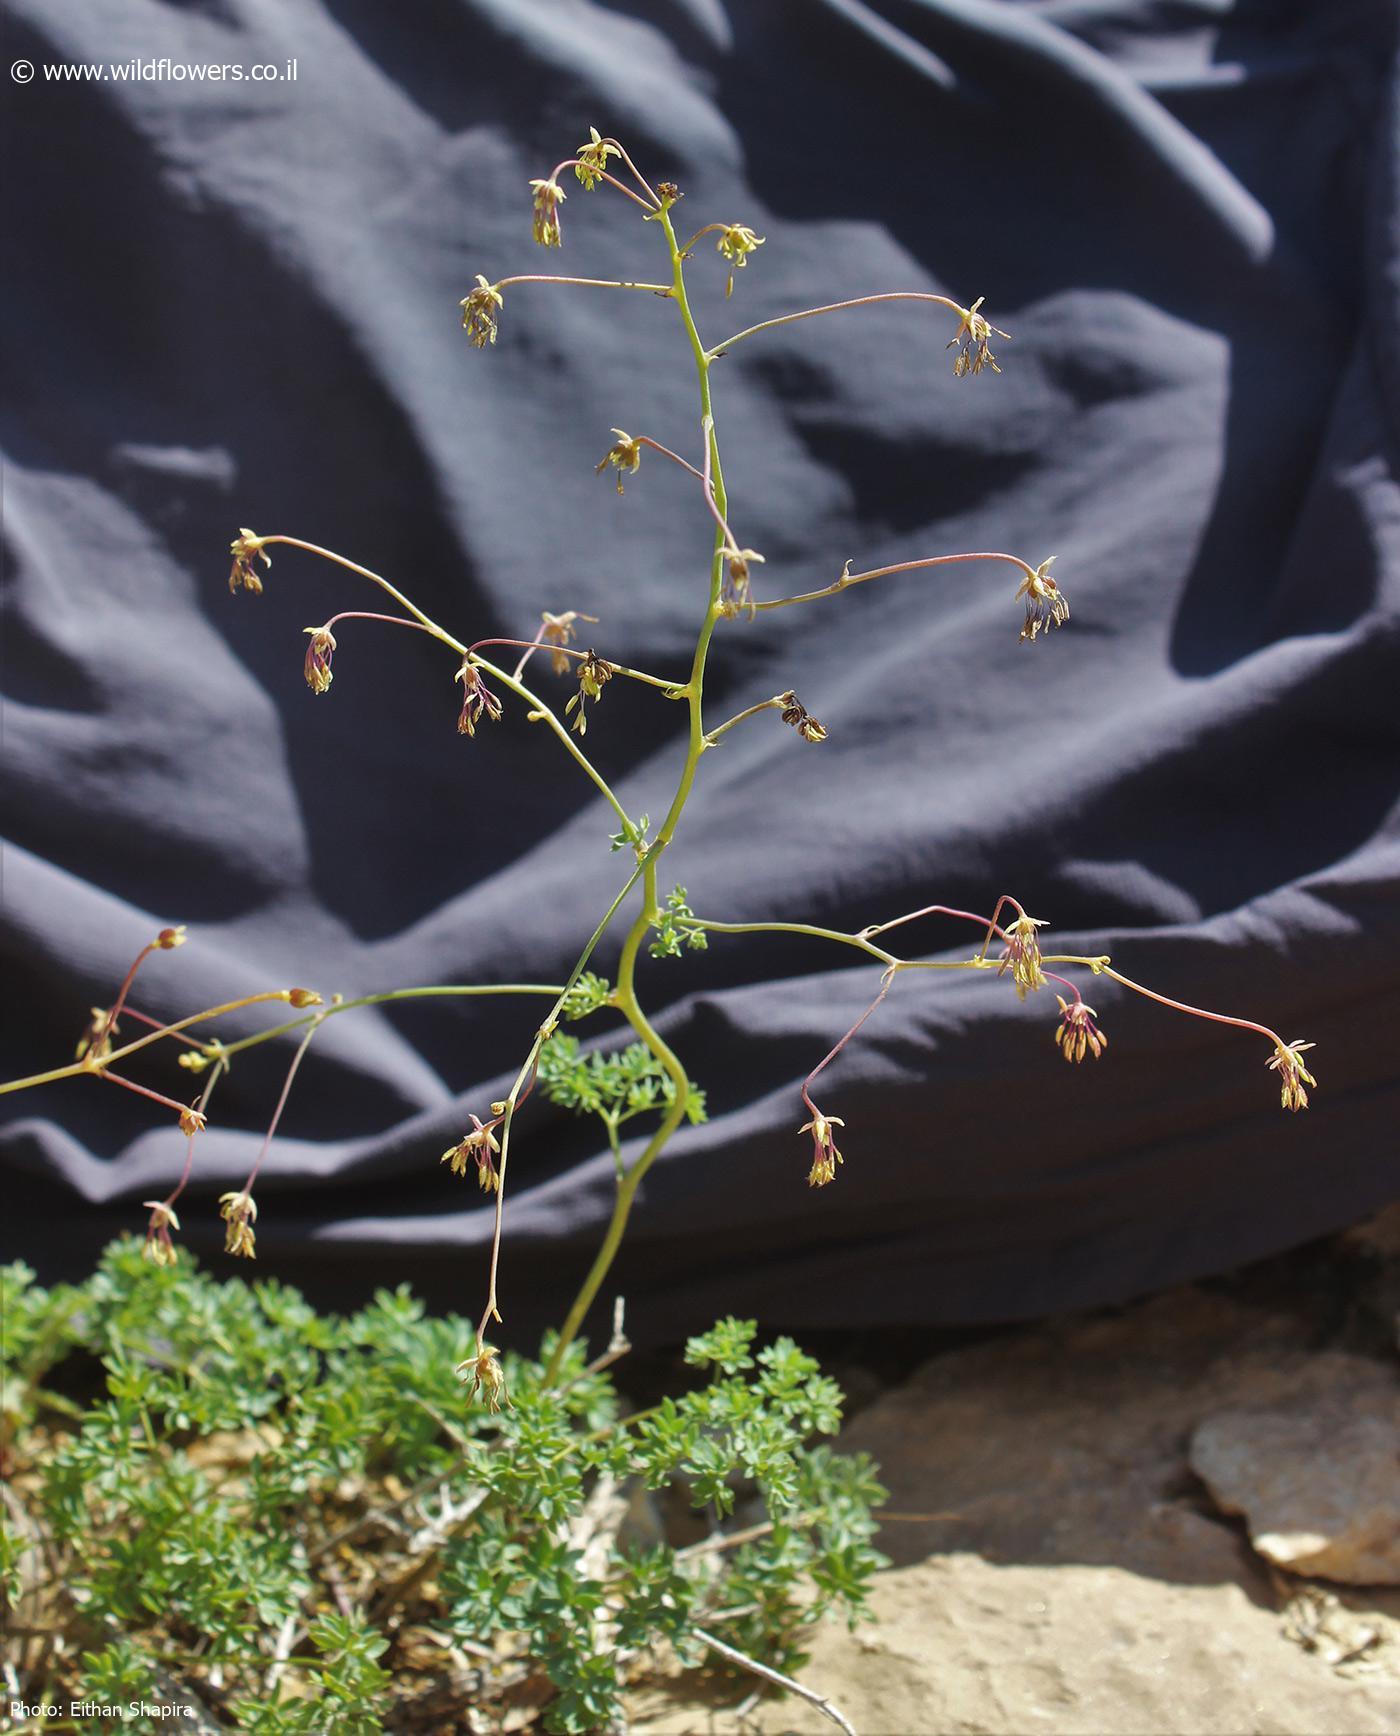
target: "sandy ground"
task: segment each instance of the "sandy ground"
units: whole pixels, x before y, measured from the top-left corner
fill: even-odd
[[[1366,1534],[1357,1572],[1394,1560],[1400,1582],[1400,1501],[1392,1496],[1400,1460],[1396,1328],[1400,1297],[1400,1210],[1376,1227],[1214,1284],[1186,1288],[1130,1307],[1015,1330],[937,1355],[860,1412],[842,1441],[877,1458],[892,1496],[880,1545],[895,1563],[877,1582],[872,1619],[853,1633],[824,1625],[801,1680],[836,1703],[861,1736],[1052,1733],[1056,1736],[1370,1736],[1400,1736],[1400,1583],[1345,1586],[1281,1571],[1260,1552],[1297,1542],[1277,1514],[1298,1506],[1297,1535],[1328,1529]],[[835,1724],[794,1696],[768,1697],[740,1712],[732,1683],[723,1692],[643,1692],[631,1707],[634,1736],[835,1730]],[[1260,1423],[1258,1451],[1240,1474],[1273,1528],[1251,1539],[1249,1513],[1226,1513],[1191,1464],[1193,1435],[1224,1416]],[[1303,1477],[1272,1459],[1270,1422],[1312,1418],[1317,1443]],[[1358,1432],[1326,1423],[1343,1410],[1384,1442],[1379,1466],[1347,1462]]]

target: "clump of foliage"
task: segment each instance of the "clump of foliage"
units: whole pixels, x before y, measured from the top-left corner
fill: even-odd
[[[403,1287],[345,1318],[318,1313],[294,1290],[273,1280],[216,1282],[187,1259],[154,1271],[133,1238],[113,1244],[85,1284],[44,1288],[19,1264],[0,1272],[5,1328],[3,1439],[8,1491],[2,1570],[31,1700],[196,1703],[216,1725],[259,1735],[365,1736],[387,1731],[466,1726],[466,1708],[540,1705],[549,1730],[602,1731],[618,1717],[622,1688],[668,1653],[696,1665],[716,1639],[789,1668],[801,1662],[810,1626],[829,1608],[858,1613],[875,1566],[873,1505],[882,1495],[869,1461],[808,1444],[839,1427],[842,1393],[789,1338],[756,1349],[754,1322],[727,1319],[686,1347],[694,1389],[625,1415],[609,1373],[575,1340],[550,1386],[542,1380],[552,1337],[537,1358],[504,1357],[512,1404],[463,1410],[453,1366],[467,1323],[428,1315]],[[666,1542],[646,1492],[671,1489],[711,1518],[712,1534],[688,1548]],[[741,1531],[719,1528],[743,1500]]]

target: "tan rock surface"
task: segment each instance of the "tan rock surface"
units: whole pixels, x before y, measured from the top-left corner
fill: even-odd
[[[1254,1548],[1267,1559],[1292,1572],[1355,1584],[1400,1584],[1400,1384],[1394,1371],[1357,1357],[1328,1352],[1314,1359],[1313,1374],[1331,1376],[1332,1391],[1307,1409],[1233,1409],[1209,1417],[1194,1430],[1189,1461],[1223,1512],[1245,1517]]]
[[[1251,1549],[1243,1525],[1222,1516],[1187,1462],[1196,1426],[1231,1409],[1308,1417],[1336,1399],[1339,1352],[1319,1352],[1314,1322],[1230,1295],[1188,1288],[1123,1310],[1020,1329],[936,1356],[855,1419],[841,1445],[874,1455],[892,1495],[880,1545],[897,1565],[876,1584],[872,1620],[853,1635],[827,1624],[801,1678],[836,1701],[862,1736],[1015,1736],[1042,1731],[1058,1736],[1371,1736],[1400,1736],[1400,1591],[1337,1596],[1275,1572]],[[634,1736],[835,1730],[817,1711],[791,1698],[760,1704],[749,1721],[692,1700],[668,1703],[653,1696],[635,1705]],[[1364,1377],[1376,1405],[1394,1366],[1364,1357],[1346,1374]]]
[[[1042,1731],[1072,1736],[1395,1736],[1400,1729],[1400,1679],[1344,1679],[1281,1635],[1277,1615],[1256,1605],[1238,1585],[1188,1586],[1166,1584],[1111,1567],[1000,1567],[968,1555],[951,1555],[894,1571],[882,1578],[872,1602],[876,1620],[853,1635],[830,1625],[801,1679],[836,1703],[863,1736],[1013,1736]],[[726,1736],[744,1729],[832,1736],[837,1728],[814,1709],[790,1697],[761,1704],[742,1725],[731,1711],[653,1700],[636,1706],[631,1736]]]

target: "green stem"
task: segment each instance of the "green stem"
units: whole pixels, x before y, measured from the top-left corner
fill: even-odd
[[[517,274],[499,280],[494,286],[497,290],[519,284],[534,284],[545,283],[585,287],[606,287],[650,292],[668,299],[672,292],[670,286],[654,284],[630,280],[605,280],[549,274]]]
[[[643,905],[623,944],[614,1001],[632,1029],[665,1069],[675,1088],[674,1100],[639,1157],[619,1181],[613,1211],[603,1241],[564,1322],[544,1374],[544,1385],[553,1384],[564,1358],[617,1255],[639,1185],[684,1118],[692,1084],[684,1066],[656,1030],[639,1004],[635,987],[635,966],[641,944],[659,914],[657,895],[657,860],[660,850],[671,842],[693,787],[699,760],[704,750],[703,685],[708,652],[719,615],[725,534],[717,523],[712,554],[709,601],[693,655],[690,678],[684,691],[688,709],[688,737],[686,757],[670,808],[644,860]],[[727,499],[715,427],[709,377],[711,361],[698,334],[686,292],[683,259],[667,209],[657,212],[670,252],[676,303],[695,359],[714,504],[721,519],[727,517]]]
[[[383,576],[333,551],[300,538],[279,534],[256,538],[259,548],[275,544],[296,548],[323,558],[369,580],[391,597],[433,635],[464,657],[468,650]]]
[[[671,679],[658,677],[643,671],[609,660],[612,675],[629,679],[660,689],[669,694],[678,691],[680,684]],[[474,642],[468,650],[473,659],[484,664],[478,654],[481,646],[504,646],[522,648],[530,653],[545,648],[545,641],[539,636],[530,641],[513,638],[492,636]],[[556,644],[549,644],[548,648],[552,655],[557,653],[567,659],[586,660],[591,653]],[[519,665],[512,679],[519,680]],[[328,626],[345,616],[336,616]]]
[[[620,1143],[618,1114],[614,1113],[601,1116],[607,1132],[610,1149],[612,1153],[619,1183],[625,1179],[625,1172]]]
[[[145,1036],[110,1052],[95,1062],[90,1054],[82,1060],[41,1073],[0,1084],[1,1095],[64,1079],[86,1075],[99,1076],[107,1066],[160,1040],[196,1025],[263,1002],[288,1000],[288,991],[278,990],[247,996],[200,1012],[152,1031]]]
[[[495,1218],[489,1269],[487,1301],[477,1329],[478,1350],[485,1341],[486,1328],[492,1318],[501,1319],[497,1305],[497,1290],[510,1136],[514,1115],[522,1088],[536,1065],[540,1048],[554,1028],[569,992],[578,980],[615,914],[646,869],[647,863],[665,846],[653,843],[647,858],[639,862],[603,916],[577,960],[549,1013],[539,1026],[529,1052],[505,1100],[497,1184],[495,1192]]]
[[[878,959],[887,965],[903,968],[905,963],[859,934],[853,934],[808,924],[784,922],[729,923],[697,919],[692,922],[682,919],[682,926],[698,928],[708,932],[731,934],[770,932],[802,934],[855,947]]]
[[[706,745],[711,747],[717,744],[724,733],[736,725],[769,709],[781,708],[786,703],[789,696],[785,694],[775,696],[753,705],[743,710],[707,733]]]
[[[608,801],[622,821],[632,824],[610,787],[545,701],[511,675],[471,652],[469,647],[450,634],[380,574],[333,551],[300,538],[277,534],[256,539],[259,548],[275,544],[293,547],[325,559],[369,580],[391,597],[434,637],[463,658],[484,669],[527,702],[539,719],[547,722],[561,743]]]
[[[718,359],[744,339],[781,326],[827,313],[884,302],[897,301],[915,301],[935,304],[964,316],[967,311],[951,298],[925,292],[885,292],[822,305],[763,321],[734,334],[709,352],[708,360]]]
[[[398,989],[335,1002],[328,1006],[320,1016],[327,1018],[349,1010],[401,1000],[430,997],[464,997],[504,994],[556,996],[562,992],[561,985],[525,984],[510,983],[494,985],[446,985]],[[287,1022],[234,1042],[220,1045],[219,1052],[224,1056],[230,1056],[282,1035],[302,1029],[318,1017],[310,1013],[306,1018]]]
[[[530,721],[545,721],[562,745],[603,795],[626,828],[632,828],[633,823],[606,781],[578,746],[573,734],[567,729],[546,702],[511,674],[473,652],[470,660],[526,701],[531,706]]]
[[[997,561],[1015,565],[1020,572],[1034,578],[1037,571],[1018,557],[998,551],[971,551],[912,560],[855,573],[845,570],[832,584],[815,591],[752,604],[755,613],[825,599],[852,587],[878,578],[907,572],[972,561]]]

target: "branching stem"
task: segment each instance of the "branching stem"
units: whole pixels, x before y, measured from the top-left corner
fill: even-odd
[[[1017,556],[995,551],[976,551],[936,556],[893,564],[857,573],[844,572],[829,586],[810,592],[753,604],[755,611],[770,610],[825,599],[857,585],[882,577],[911,571],[970,561],[997,561],[1013,564],[1023,573],[1034,578],[1035,570]]]
[[[149,1032],[145,1036],[111,1051],[97,1061],[90,1055],[80,1061],[16,1080],[0,1083],[1,1095],[64,1079],[99,1074],[110,1065],[169,1036],[250,1006],[272,1001],[286,1002],[288,991],[278,990],[243,997],[196,1013]]]
[[[609,660],[612,673],[670,692],[675,690],[679,684],[674,681],[652,675]],[[474,659],[481,646],[499,646],[525,649],[528,653],[540,649],[543,642],[539,637],[533,640],[501,637],[491,637],[474,641],[468,652]],[[551,644],[549,648],[552,655],[556,653],[567,658],[587,659],[589,652]],[[518,673],[509,678],[518,681]]]
[[[704,676],[709,648],[720,611],[727,499],[715,426],[709,378],[710,360],[700,339],[685,289],[684,264],[668,211],[663,207],[656,214],[666,238],[672,267],[675,302],[690,342],[698,376],[701,414],[706,442],[705,470],[717,520],[711,565],[709,601],[694,651],[690,676],[684,690],[688,711],[687,752],[672,803],[644,859],[642,908],[622,944],[614,1002],[640,1040],[664,1067],[674,1086],[673,1100],[645,1148],[619,1181],[613,1211],[601,1246],[566,1317],[544,1374],[546,1386],[556,1379],[565,1356],[617,1255],[639,1185],[685,1116],[691,1085],[686,1069],[649,1021],[636,995],[635,965],[643,940],[658,917],[657,856],[672,840],[691,791],[705,743],[703,716]]]
[[[672,295],[671,286],[627,280],[607,280],[551,274],[518,274],[501,279],[493,287],[499,290],[518,284],[553,284],[582,287],[602,287],[649,292],[667,299]]]
[[[485,670],[527,703],[532,720],[545,721],[567,751],[609,803],[626,828],[632,823],[609,785],[578,746],[573,736],[543,699],[510,674],[484,659],[470,654],[468,647],[445,630],[383,576],[331,550],[298,538],[282,535],[271,535],[257,538],[259,548],[278,544],[297,548],[335,563],[375,584],[391,597],[426,630],[462,658]]]
[[[1284,1047],[1282,1038],[1269,1027],[1255,1021],[1208,1011],[1163,995],[1129,979],[1110,967],[1106,960],[1100,963],[1096,974],[1104,975],[1128,989],[1171,1009],[1213,1022],[1224,1024],[1255,1032],[1265,1037],[1277,1047]]]
[[[713,361],[723,356],[737,344],[754,335],[802,320],[833,312],[891,301],[911,301],[935,304],[963,316],[968,311],[952,298],[924,292],[885,292],[821,305],[760,322],[733,335],[710,351],[707,359]]]

